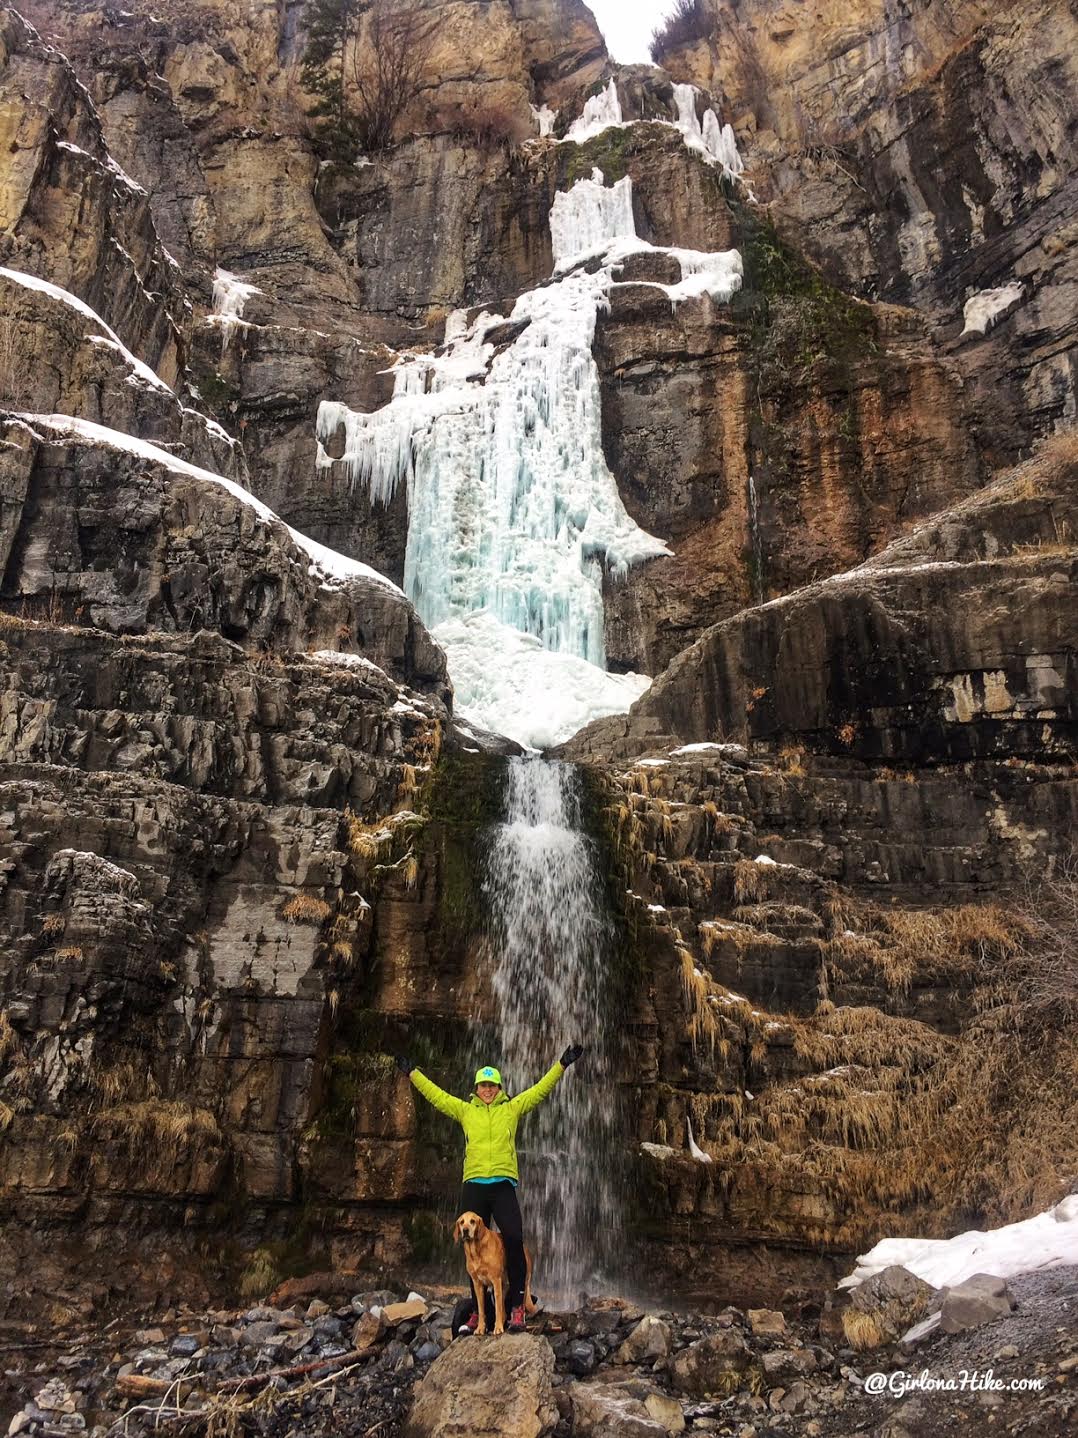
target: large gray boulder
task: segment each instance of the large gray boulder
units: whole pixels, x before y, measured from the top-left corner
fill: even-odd
[[[553,1389],[554,1356],[548,1342],[534,1336],[519,1334],[457,1341],[438,1358],[416,1388],[412,1411],[404,1427],[404,1438],[542,1438],[551,1433],[559,1417]]]
[[[948,1290],[944,1296],[939,1327],[945,1333],[955,1333],[979,1326],[1005,1316],[1015,1308],[1016,1302],[1005,1280],[994,1275],[976,1274]]]
[[[646,1314],[639,1322],[614,1354],[614,1362],[622,1364],[631,1364],[662,1361],[669,1353],[672,1331],[666,1322],[652,1314]]]

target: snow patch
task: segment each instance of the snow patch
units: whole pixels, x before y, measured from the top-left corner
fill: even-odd
[[[108,345],[117,350],[139,379],[148,385],[171,395],[172,389],[145,363],[128,350],[114,330],[86,303],[68,291],[52,283],[26,273],[0,266],[0,276],[29,289],[41,292],[74,310],[97,325],[104,333],[100,336],[86,336],[92,343]]]
[[[396,683],[376,663],[361,655],[337,651],[319,650],[312,653],[309,657],[319,662],[337,665],[341,667],[368,671],[397,688]]]
[[[531,750],[540,750],[565,741],[592,720],[627,710],[651,685],[649,677],[636,674],[613,674],[577,655],[545,649],[540,639],[508,625],[482,609],[446,620],[432,628],[432,635],[445,652],[454,687],[454,714],[483,729],[505,735]]]
[[[963,307],[964,327],[959,338],[972,334],[984,335],[1022,300],[1025,291],[1022,283],[1017,281],[1002,287],[977,292],[967,299]]]
[[[271,510],[236,482],[183,460],[151,443],[80,418],[59,414],[48,415],[24,413],[17,417],[35,429],[47,428],[58,434],[73,434],[92,443],[112,447],[160,465],[173,473],[222,487],[265,522],[281,525],[310,560],[310,574],[333,583],[341,583],[354,579],[373,580],[403,598],[403,593],[393,582],[366,564],[331,550],[288,526]]]
[[[880,1241],[867,1254],[858,1257],[854,1271],[837,1286],[851,1289],[891,1265],[900,1265],[935,1287],[953,1286],[980,1272],[1006,1279],[1029,1271],[1078,1264],[1078,1195],[1072,1195],[1037,1216],[989,1231],[971,1230],[948,1239],[889,1238]]]

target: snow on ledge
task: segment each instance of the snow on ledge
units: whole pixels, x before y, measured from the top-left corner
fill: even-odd
[[[91,443],[115,448],[157,464],[175,474],[222,487],[238,501],[255,512],[259,519],[268,524],[280,524],[311,561],[309,571],[312,575],[332,585],[355,579],[373,580],[404,599],[403,592],[392,581],[369,566],[323,546],[284,523],[273,511],[233,480],[190,463],[147,441],[80,418],[59,414],[22,413],[16,417],[35,430],[47,429],[58,435],[74,435]]]
[[[24,272],[0,266],[0,276],[31,290],[37,291],[75,311],[98,326],[104,334],[97,336],[86,336],[92,343],[109,345],[117,350],[139,379],[149,386],[165,393],[172,394],[172,390],[146,363],[139,359],[125,346],[116,333],[89,305],[68,291],[52,283]]]
[[[972,334],[984,335],[1024,298],[1024,286],[1017,281],[1005,286],[976,292],[967,299],[963,307],[964,328],[959,338]]]
[[[839,1288],[852,1288],[892,1265],[899,1265],[936,1287],[953,1286],[976,1274],[987,1274],[1005,1279],[1035,1270],[1078,1264],[1078,1194],[1073,1194],[1037,1216],[989,1231],[971,1230],[945,1240],[921,1238],[892,1238],[880,1240],[867,1254],[859,1256],[853,1273],[840,1281]]]

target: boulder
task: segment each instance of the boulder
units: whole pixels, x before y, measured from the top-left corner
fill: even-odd
[[[612,1386],[581,1383],[572,1389],[573,1411],[573,1438],[665,1438],[670,1429],[659,1419],[652,1416],[644,1402],[623,1389]]]
[[[614,1354],[614,1362],[624,1364],[630,1364],[661,1361],[667,1357],[670,1348],[671,1330],[667,1323],[653,1315],[647,1314],[638,1323]]]
[[[843,1311],[842,1322],[846,1338],[854,1348],[865,1350],[877,1347],[886,1342],[897,1340],[926,1313],[937,1290],[899,1265],[892,1265],[862,1282],[853,1290],[849,1307]]]
[[[669,1364],[671,1379],[676,1389],[693,1397],[732,1393],[743,1387],[758,1388],[760,1381],[759,1368],[743,1338],[736,1332],[728,1330],[697,1341],[675,1355]]]
[[[387,1326],[393,1327],[410,1320],[416,1320],[424,1318],[427,1312],[427,1305],[424,1299],[412,1299],[405,1301],[386,1305],[381,1311],[381,1317]]]
[[[544,1438],[559,1420],[553,1387],[554,1358],[550,1346],[540,1338],[522,1334],[455,1343],[432,1364],[430,1370],[416,1387],[412,1410],[403,1428],[404,1438]]]
[[[816,1370],[817,1362],[815,1355],[808,1349],[781,1349],[764,1354],[761,1361],[765,1377],[769,1385],[786,1384],[811,1374]]]
[[[786,1332],[786,1322],[783,1314],[775,1310],[765,1309],[748,1309],[747,1316],[752,1333],[757,1336],[783,1336]]]
[[[947,1290],[944,1297],[939,1327],[945,1333],[956,1333],[985,1324],[1010,1313],[1016,1307],[1016,1302],[1005,1280],[992,1275],[978,1274]]]
[[[686,1424],[682,1406],[678,1400],[668,1395],[657,1391],[648,1395],[644,1400],[644,1406],[649,1415],[661,1423],[668,1433],[679,1433],[684,1431]]]

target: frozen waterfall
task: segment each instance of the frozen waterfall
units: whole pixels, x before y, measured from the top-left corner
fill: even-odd
[[[732,127],[728,123],[721,126],[714,109],[709,107],[704,114],[702,122],[697,112],[698,89],[690,84],[674,84],[673,91],[678,115],[677,126],[681,131],[687,145],[711,161],[719,164],[728,175],[739,176],[744,168]]]
[[[607,86],[585,102],[581,116],[571,124],[566,135],[566,139],[580,143],[592,138],[606,129],[623,125],[623,115],[615,82],[612,77]]]
[[[494,830],[485,887],[492,914],[492,940],[498,963],[492,978],[497,1030],[502,1046],[501,1064],[512,1092],[535,1082],[569,1041],[586,1043],[586,1057],[564,1077],[548,1100],[522,1123],[518,1136],[528,1240],[536,1245],[536,1286],[546,1297],[573,1301],[616,1240],[615,1093],[609,1035],[618,1032],[605,972],[611,935],[605,932],[600,903],[600,888],[590,844],[582,830],[578,776],[570,766],[534,759],[509,761],[506,788],[506,821]]]
[[[520,295],[507,321],[487,313],[449,316],[442,353],[413,356],[397,364],[393,399],[375,414],[357,413],[338,403],[323,402],[318,415],[319,464],[332,465],[323,445],[344,428],[343,463],[353,484],[363,484],[374,501],[385,503],[405,483],[409,515],[404,588],[447,655],[459,713],[535,749],[562,741],[595,717],[624,711],[649,685],[646,677],[605,672],[603,571],[622,576],[632,564],[670,552],[629,517],[603,453],[599,375],[592,353],[597,313],[607,306],[624,256],[654,249],[636,236],[629,177],[608,188],[597,171],[554,199],[550,219],[556,270],[554,281]],[[660,286],[674,303],[705,294],[725,301],[741,283],[738,252],[667,251],[681,266],[681,284]],[[584,270],[577,262],[592,253],[601,265]],[[500,347],[490,341],[497,326]]]

